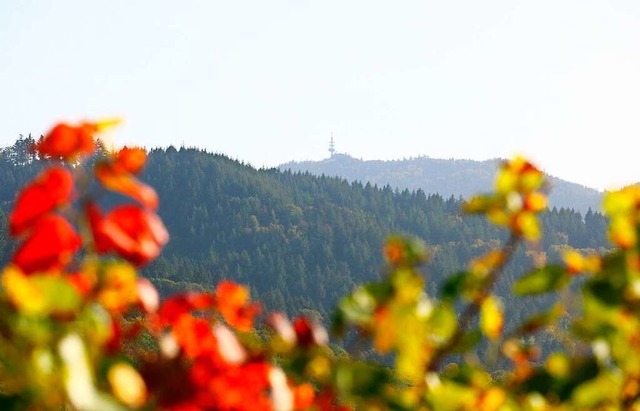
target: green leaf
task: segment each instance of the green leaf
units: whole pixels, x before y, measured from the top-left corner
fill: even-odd
[[[535,270],[521,277],[514,285],[514,292],[518,295],[522,296],[538,294],[560,289],[568,283],[570,276],[562,266],[558,265],[549,265]]]
[[[385,251],[385,255],[392,264],[398,266],[415,266],[425,263],[428,259],[428,255],[427,248],[424,242],[416,238],[401,236],[391,236],[386,240]]]
[[[489,339],[494,340],[498,339],[502,334],[504,323],[504,315],[502,303],[494,296],[489,296],[483,300],[480,311],[480,320],[479,322],[481,330]]]
[[[475,347],[482,339],[482,332],[477,329],[464,333],[458,342],[452,348],[452,353],[464,353],[469,351]]]
[[[601,405],[617,401],[623,387],[623,378],[620,374],[612,373],[601,373],[595,378],[586,381],[579,385],[573,390],[571,398],[575,409],[595,409]]]
[[[433,389],[428,392],[426,398],[431,408],[436,410],[451,411],[466,409],[474,409],[473,405],[476,398],[475,395],[474,390],[470,387],[450,381],[444,381]]]
[[[445,300],[452,300],[458,297],[461,292],[463,291],[466,280],[469,274],[468,272],[459,272],[447,278],[447,279],[442,287],[441,292],[441,298]]]
[[[619,306],[622,302],[624,295],[624,285],[612,278],[604,278],[591,281],[584,286],[584,291],[594,297],[600,303],[606,306],[611,307]]]
[[[481,194],[473,197],[463,204],[463,212],[470,214],[476,214],[488,212],[487,211],[492,208],[502,208],[504,201],[503,197],[497,194]]]
[[[368,285],[359,287],[350,295],[342,299],[338,306],[338,312],[334,319],[343,327],[346,323],[366,324],[370,322],[374,311],[377,306],[382,295],[386,295],[384,284],[370,284]]]
[[[0,396],[0,409],[8,411],[15,411],[27,409],[29,405],[27,401],[23,397],[16,395],[9,396]]]
[[[393,292],[393,288],[391,284],[387,282],[381,283],[371,283],[364,285],[364,289],[377,301],[375,302],[380,302],[386,300],[390,297]]]
[[[76,289],[63,277],[49,276],[38,276],[33,279],[35,284],[42,290],[46,301],[46,306],[49,312],[60,313],[70,313],[76,311],[79,307],[82,301],[80,296]]]
[[[564,311],[564,307],[560,304],[556,304],[549,310],[542,312],[536,314],[529,318],[522,324],[518,327],[517,334],[521,335],[526,334],[533,333],[537,331],[541,328],[546,326],[558,320]]]
[[[441,303],[435,307],[427,323],[427,329],[431,335],[431,338],[437,343],[443,343],[449,340],[455,332],[457,328],[457,320],[455,312],[451,304]]]
[[[336,383],[338,388],[341,392],[364,397],[372,397],[379,396],[385,385],[391,381],[391,375],[388,369],[368,363],[362,362],[352,362],[339,364],[336,370]]]

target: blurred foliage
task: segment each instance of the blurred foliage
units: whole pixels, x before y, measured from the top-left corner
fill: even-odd
[[[19,244],[10,248],[11,262],[2,270],[0,298],[0,405],[3,409],[160,410],[302,410],[307,409],[448,410],[640,409],[640,189],[636,186],[605,194],[604,208],[610,218],[608,234],[613,246],[609,252],[587,254],[563,247],[561,261],[546,263],[534,246],[544,240],[540,214],[545,209],[547,187],[542,172],[522,157],[504,162],[498,172],[494,192],[472,198],[463,206],[466,212],[481,215],[506,232],[502,245],[492,244],[433,291],[421,268],[435,252],[415,237],[391,236],[383,247],[384,269],[380,278],[358,285],[340,299],[332,316],[333,343],[316,310],[290,320],[282,311],[262,314],[263,306],[251,301],[249,288],[224,279],[210,290],[197,288],[161,300],[155,287],[138,272],[155,259],[169,239],[157,211],[159,204],[155,190],[138,179],[148,156],[143,149],[128,148],[95,156],[98,135],[118,122],[111,120],[70,125],[59,124],[38,141],[32,141],[19,161],[45,164],[18,193],[6,225]],[[526,246],[537,264],[511,283],[515,295],[508,305],[496,288]],[[508,322],[512,300],[525,305],[533,295],[559,294],[556,303],[538,307],[515,325]],[[117,202],[102,201],[108,191],[120,196]],[[301,216],[294,205],[291,216]]]

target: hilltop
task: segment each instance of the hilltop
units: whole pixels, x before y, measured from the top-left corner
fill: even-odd
[[[395,189],[423,190],[428,194],[438,194],[446,198],[451,196],[467,198],[474,194],[491,190],[496,168],[500,160],[496,159],[483,161],[451,159],[436,159],[423,156],[415,158],[388,161],[378,160],[360,160],[345,154],[335,154],[328,159],[316,161],[289,162],[279,166],[279,170],[290,170],[294,172],[308,172],[314,175],[334,176],[344,178],[350,182],[357,181],[373,184],[382,187],[388,185]],[[552,187],[549,198],[551,208],[571,208],[585,215],[590,209],[599,211],[603,193],[593,189],[552,176],[548,176]]]

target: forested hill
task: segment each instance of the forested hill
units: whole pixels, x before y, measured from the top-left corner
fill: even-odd
[[[171,240],[161,257],[144,271],[164,292],[184,288],[211,287],[222,278],[231,278],[250,285],[254,296],[262,300],[271,308],[282,308],[291,312],[311,308],[326,318],[338,297],[352,290],[356,284],[380,276],[382,263],[381,250],[385,237],[391,233],[406,233],[422,238],[430,247],[431,263],[424,271],[429,273],[429,293],[435,294],[437,285],[445,276],[462,267],[472,257],[498,244],[506,233],[480,219],[460,216],[460,201],[438,195],[426,195],[424,191],[395,190],[370,184],[348,183],[345,179],[279,171],[275,169],[259,170],[224,156],[193,149],[170,148],[151,150],[143,179],[157,189],[161,202],[159,212],[171,234]],[[593,212],[585,216],[568,209],[555,209],[542,217],[547,238],[535,251],[518,253],[516,263],[530,267],[532,258],[557,258],[559,250],[566,245],[582,248],[606,247],[604,231],[606,222],[602,215]],[[42,166],[38,161],[18,161],[4,152],[0,156],[0,201],[3,213],[0,224],[6,225],[6,216],[17,189]],[[0,256],[6,264],[12,246],[6,238],[6,230],[0,238]],[[510,294],[508,286],[517,270],[506,276],[500,292],[507,301]]]
[[[428,193],[437,193],[446,198],[450,196],[467,198],[475,193],[490,190],[498,160],[477,161],[471,160],[439,159],[424,157],[390,161],[372,160],[367,161],[356,159],[345,154],[335,154],[329,158],[321,161],[292,162],[280,165],[278,169],[312,173],[316,175],[339,176],[351,181],[369,182],[380,186],[389,185],[393,188],[416,190],[421,189]],[[550,206],[572,208],[584,214],[590,209],[599,211],[603,194],[594,189],[553,177],[549,177],[553,188],[550,197]]]

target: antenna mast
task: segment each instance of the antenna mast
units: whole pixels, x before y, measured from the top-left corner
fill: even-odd
[[[332,158],[335,152],[335,144],[333,134],[333,132],[331,132],[331,137],[329,145],[329,151]]]

